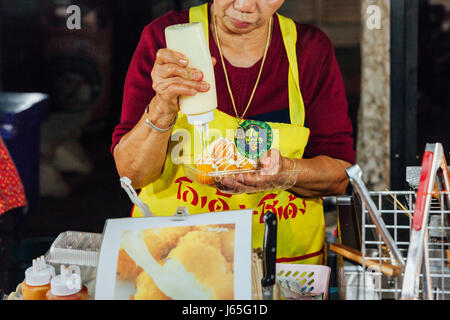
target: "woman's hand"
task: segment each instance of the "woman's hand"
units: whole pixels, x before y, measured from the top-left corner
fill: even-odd
[[[279,189],[286,190],[288,189],[296,194],[307,198],[311,197],[332,196],[344,194],[348,184],[348,180],[345,169],[352,165],[348,162],[326,156],[320,156],[310,159],[292,159],[281,156],[280,152],[276,149],[272,149],[260,158],[261,169],[254,173],[241,174],[237,174],[222,178],[220,184],[217,188],[224,192],[233,194],[252,193],[263,191]]]
[[[297,175],[293,170],[295,165],[295,160],[283,157],[277,149],[271,149],[262,156],[259,160],[262,167],[255,173],[236,174],[231,176],[222,178],[221,183],[223,185],[224,189],[231,193],[252,193],[264,190],[277,189],[287,189],[291,187],[296,183]]]
[[[147,109],[133,129],[124,135],[114,150],[114,158],[119,175],[131,179],[134,188],[139,189],[157,180],[161,175],[167,154],[171,131],[161,133],[151,129],[146,123],[147,120],[157,127],[162,128],[168,128],[173,122],[179,110],[178,97],[182,95],[192,96],[200,92],[205,92],[209,90],[209,84],[203,81],[203,73],[199,70],[188,67],[189,63],[183,54],[167,49],[160,49],[156,55],[156,60],[151,73],[153,89],[157,92]],[[217,61],[212,57],[213,66]]]
[[[173,115],[179,111],[178,97],[183,95],[188,96],[193,96],[200,92],[207,92],[211,85],[203,80],[204,76],[201,70],[188,67],[189,62],[183,54],[169,49],[164,48],[157,51],[155,63],[151,73],[152,82],[152,86],[156,94],[157,99],[161,102],[163,110],[157,110],[163,113]],[[214,66],[216,61],[212,57]]]

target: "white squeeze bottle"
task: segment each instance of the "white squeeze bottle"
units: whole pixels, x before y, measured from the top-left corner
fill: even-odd
[[[170,26],[165,29],[165,35],[167,48],[184,54],[189,59],[189,67],[201,70],[204,75],[204,81],[208,82],[211,89],[207,92],[198,93],[194,96],[180,96],[180,109],[182,113],[186,115],[189,123],[196,126],[205,126],[214,119],[214,111],[217,107],[217,99],[215,78],[213,66],[210,52],[206,38],[204,29],[202,24],[198,22],[193,23],[179,24]]]

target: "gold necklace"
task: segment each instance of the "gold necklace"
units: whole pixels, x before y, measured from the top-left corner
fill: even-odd
[[[247,105],[245,110],[241,117],[239,117],[230,85],[228,75],[226,68],[218,34],[218,30],[216,20],[216,16],[214,16],[213,20],[216,38],[221,60],[229,93],[238,123],[238,128],[240,128],[240,124],[244,118],[249,108],[252,101],[261,77],[262,72],[267,56],[268,50],[270,43],[272,31],[272,17],[270,18],[269,25],[268,35],[265,49],[262,62],[256,82],[250,98]]]

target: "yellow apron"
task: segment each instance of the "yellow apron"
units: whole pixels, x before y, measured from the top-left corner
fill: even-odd
[[[183,166],[174,164],[171,155],[180,145],[181,137],[184,145],[197,149],[201,140],[195,127],[188,124],[186,116],[179,112],[179,118],[173,130],[164,169],[161,176],[158,180],[142,189],[139,198],[148,205],[152,212],[160,216],[172,216],[178,207],[187,207],[190,214],[245,209],[253,209],[253,248],[259,248],[263,246],[264,224],[262,218],[265,212],[272,211],[278,215],[277,250],[277,262],[312,264],[323,264],[326,252],[324,245],[325,230],[322,198],[302,199],[287,191],[280,190],[250,194],[231,195],[223,193],[214,188],[196,183],[187,177]],[[301,159],[309,137],[309,129],[304,127],[304,103],[300,92],[296,48],[297,35],[295,23],[290,19],[278,15],[283,38],[290,63],[289,76],[289,97],[291,124],[267,122],[273,133],[273,141],[272,148],[277,148],[284,157]],[[218,110],[214,110],[215,118],[209,125],[212,138],[227,137],[233,139],[237,123],[236,119]],[[202,22],[208,36],[208,9],[206,4],[190,9],[190,22]],[[142,213],[136,205],[132,213],[132,217],[142,217]]]

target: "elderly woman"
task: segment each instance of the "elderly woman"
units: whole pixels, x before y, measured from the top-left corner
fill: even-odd
[[[324,224],[322,196],[343,194],[348,184],[345,169],[354,162],[353,137],[343,82],[332,45],[326,35],[316,27],[297,23],[276,13],[285,1],[281,0],[216,0],[183,12],[170,12],[149,24],[144,30],[130,65],[125,84],[122,117],[113,134],[112,150],[119,175],[131,178],[134,188],[142,190],[140,197],[157,214],[172,215],[179,206],[187,207],[191,214],[206,212],[248,208],[254,210],[253,231],[253,247],[261,247],[264,233],[262,215],[268,211],[276,212],[278,218],[277,262],[320,264],[324,262]],[[252,193],[255,176],[239,182],[241,189],[249,193],[229,195],[212,187],[199,184],[186,177],[183,167],[171,163],[170,153],[175,142],[170,138],[176,129],[182,128],[192,131],[179,109],[178,97],[195,95],[209,90],[210,84],[204,81],[202,70],[190,69],[189,62],[182,52],[176,52],[166,49],[164,31],[167,26],[189,22],[202,22],[208,35],[210,49],[215,69],[218,109],[210,126],[223,130],[234,121],[246,130],[256,123],[262,124],[269,130],[279,130],[279,149],[273,148],[259,159],[264,166],[276,167],[275,174],[263,177],[268,185],[280,185],[280,171],[296,170],[295,185],[288,190],[269,191]],[[139,209],[134,207],[132,216],[141,216]]]

